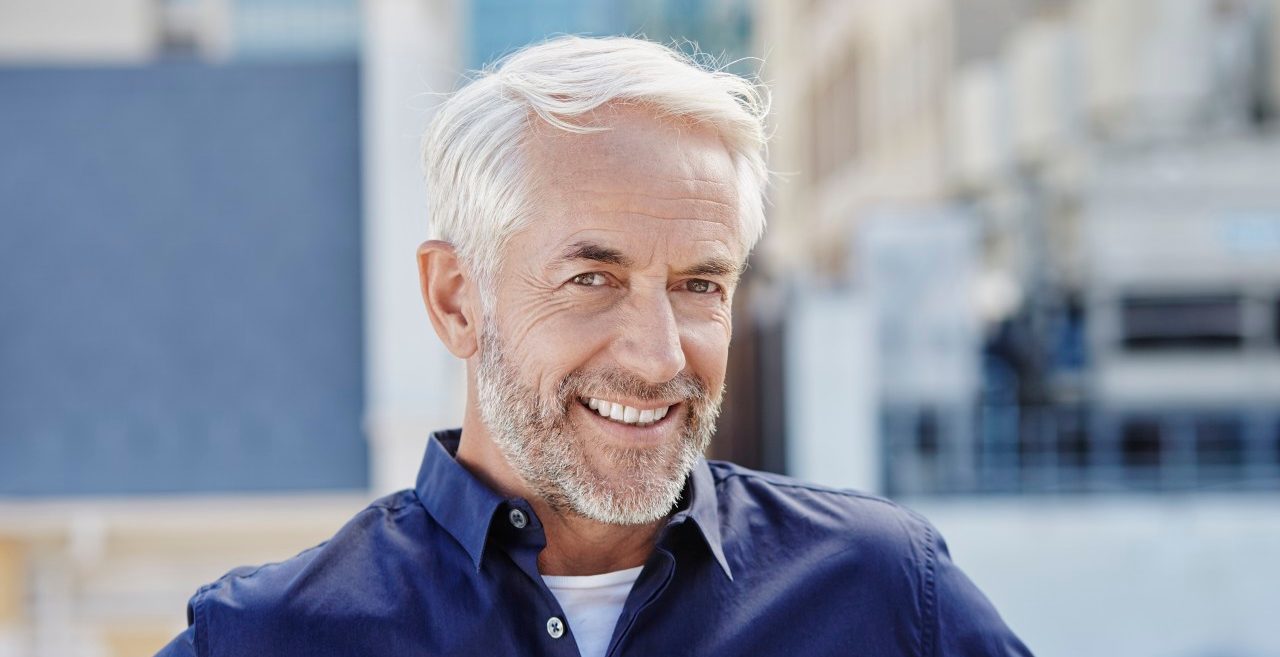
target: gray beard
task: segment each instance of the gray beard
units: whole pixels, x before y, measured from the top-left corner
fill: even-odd
[[[535,493],[557,513],[568,513],[611,525],[634,525],[650,523],[669,514],[678,501],[688,475],[708,447],[719,411],[721,394],[712,398],[701,381],[684,372],[665,384],[651,385],[621,370],[576,370],[560,382],[554,399],[541,399],[536,390],[521,383],[519,372],[506,358],[493,321],[486,316],[481,326],[480,363],[476,373],[480,414],[502,454]],[[656,447],[631,449],[608,445],[589,451],[586,439],[570,417],[571,406],[587,393],[608,399],[612,394],[644,400],[681,399],[687,408],[677,441]],[[592,463],[589,456],[594,451],[605,463]]]

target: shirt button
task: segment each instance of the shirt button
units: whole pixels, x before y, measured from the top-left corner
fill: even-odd
[[[563,621],[559,617],[552,616],[547,621],[546,628],[548,633],[553,639],[557,639],[563,636],[565,629]]]
[[[528,518],[526,514],[519,509],[511,509],[508,516],[510,524],[517,529],[522,529],[528,525]]]

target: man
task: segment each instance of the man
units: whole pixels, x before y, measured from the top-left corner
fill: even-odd
[[[213,656],[254,655],[1024,655],[1029,653],[951,560],[941,539],[926,520],[887,501],[703,460],[724,388],[733,293],[750,249],[763,231],[764,103],[757,89],[739,77],[703,69],[673,51],[641,40],[564,38],[523,50],[443,103],[426,137],[424,150],[435,234],[418,252],[423,297],[434,331],[453,354],[467,362],[467,407],[461,428],[431,436],[416,487],[374,502],[327,542],[280,564],[237,570],[198,591],[187,609],[190,628],[161,654]]]

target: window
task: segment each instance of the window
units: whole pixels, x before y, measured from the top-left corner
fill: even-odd
[[[1161,424],[1156,418],[1134,418],[1124,422],[1121,432],[1121,460],[1126,468],[1153,468],[1160,465],[1162,458],[1163,432]]]
[[[1273,330],[1275,342],[1280,346],[1280,298],[1277,298],[1273,307]]]
[[[1195,448],[1197,464],[1202,468],[1238,468],[1244,465],[1245,457],[1244,426],[1241,417],[1201,417],[1195,424]]]
[[[1133,296],[1122,300],[1122,343],[1128,350],[1186,349],[1208,349],[1239,348],[1244,342],[1242,299],[1237,295],[1204,295],[1206,296],[1156,297]]]

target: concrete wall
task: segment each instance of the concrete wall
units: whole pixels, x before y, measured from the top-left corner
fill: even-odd
[[[154,653],[186,627],[185,604],[195,590],[237,566],[281,561],[328,538],[368,502],[363,495],[312,494],[232,497],[109,498],[69,500],[0,501],[0,657],[142,657]]]
[[[954,559],[991,599],[1006,620],[1038,657],[1257,657],[1280,654],[1280,637],[1274,630],[1280,597],[1280,503],[1272,496],[1221,495],[1141,497],[1030,498],[909,500],[905,503],[928,516],[947,539]]]

